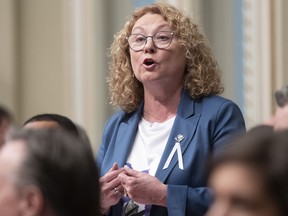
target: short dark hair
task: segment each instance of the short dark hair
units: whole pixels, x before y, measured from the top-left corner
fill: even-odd
[[[288,130],[279,131],[275,132],[271,126],[263,126],[258,126],[252,129],[243,137],[239,138],[230,145],[228,149],[221,154],[218,155],[213,162],[211,167],[211,171],[224,164],[234,162],[243,164],[253,168],[259,173],[264,184],[266,191],[278,207],[282,216],[287,215],[288,209],[288,134]]]
[[[43,114],[39,114],[32,117],[25,121],[24,126],[29,123],[39,121],[53,121],[59,124],[59,126],[63,129],[68,131],[78,137],[79,137],[79,133],[76,126],[73,122],[72,120],[65,116],[57,114],[51,113],[45,113]]]
[[[75,139],[64,131],[52,129],[46,129],[42,130],[24,130],[16,132],[9,137],[9,141],[19,140],[24,142],[27,150],[19,169],[18,173],[16,173],[17,178],[16,185],[20,188],[26,185],[34,185],[39,188],[42,193],[47,205],[55,212],[57,216],[97,216],[99,204],[99,180],[97,167],[93,155],[88,147],[82,144],[79,139]]]

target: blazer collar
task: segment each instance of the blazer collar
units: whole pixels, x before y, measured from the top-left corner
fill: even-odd
[[[178,166],[178,157],[176,151],[167,169],[163,170],[164,165],[172,150],[175,144],[175,138],[180,134],[184,136],[184,139],[180,143],[182,155],[183,156],[193,137],[195,133],[199,120],[200,115],[195,115],[195,101],[190,97],[188,93],[184,90],[182,93],[180,102],[176,117],[169,137],[164,151],[162,156],[155,176],[164,183],[168,176],[173,169],[173,168],[178,169],[181,171]],[[185,160],[183,160],[184,166],[185,171]]]
[[[186,90],[182,90],[180,102],[177,112],[177,115],[183,117],[181,118],[186,119],[194,115],[195,111],[195,101],[191,98],[189,94]]]
[[[143,106],[143,102],[139,107],[134,113],[125,115],[132,115],[126,119],[128,120],[126,121],[121,122],[120,126],[119,127],[119,131],[116,140],[117,145],[115,145],[115,151],[114,156],[120,167],[122,167],[126,164],[127,160],[128,157],[130,153],[137,133],[139,121],[140,121],[142,114]]]
[[[175,165],[178,164],[178,159],[177,154],[174,156],[168,168],[164,170],[162,169],[167,159],[175,144],[175,138],[178,134],[182,134],[185,138],[181,143],[181,150],[183,155],[187,148],[193,136],[197,126],[199,117],[198,115],[194,116],[195,108],[195,102],[190,96],[187,91],[183,90],[181,94],[180,104],[179,104],[176,117],[169,138],[162,156],[155,176],[164,182],[167,177],[172,170]],[[142,115],[143,107],[144,103],[141,103],[138,109],[125,121],[121,122],[118,135],[116,139],[115,152],[115,156],[114,156],[120,167],[124,166],[131,151],[138,129],[138,125]],[[184,170],[185,168],[185,160],[184,162]]]

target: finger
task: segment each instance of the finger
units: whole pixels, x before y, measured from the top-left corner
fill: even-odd
[[[113,189],[115,195],[122,195],[120,196],[124,195],[125,188],[124,190],[124,188],[121,184],[119,185]],[[116,192],[117,191],[119,192]]]
[[[109,194],[113,197],[114,196],[123,195],[124,193],[124,187],[120,184],[116,185],[118,186],[111,187],[108,189],[106,190],[108,191],[103,191],[104,193]]]
[[[126,172],[122,172],[118,175],[117,179],[121,182],[122,185],[126,183],[130,177],[128,176]]]
[[[109,188],[113,188],[121,186],[122,188],[121,183],[121,182],[119,178],[116,178],[114,179],[106,185],[110,186],[109,187]]]
[[[115,170],[113,170],[107,173],[103,176],[100,179],[100,183],[108,183],[113,180],[118,178],[117,177],[121,172],[122,174],[124,170],[122,167],[121,169]]]
[[[120,172],[124,172],[124,168],[122,167],[123,168],[119,168],[119,166],[117,162],[115,162],[108,172],[108,173],[111,172],[118,170]]]
[[[114,189],[115,187],[119,187],[119,189],[124,190],[122,186],[122,184],[121,180],[117,177],[115,177],[115,178],[108,182],[102,181],[100,181],[101,188],[103,192],[109,192],[109,191]]]
[[[110,172],[114,170],[117,170],[118,168],[118,163],[116,162],[114,162],[112,166],[108,172]]]
[[[118,175],[118,178],[121,184],[121,185],[124,189],[125,192],[125,190],[128,191],[129,187],[130,187],[136,184],[137,180],[136,182],[137,179],[135,177],[126,175],[125,173],[122,173]]]
[[[132,169],[125,165],[124,168],[126,175],[133,177],[138,177],[140,172],[137,171]]]

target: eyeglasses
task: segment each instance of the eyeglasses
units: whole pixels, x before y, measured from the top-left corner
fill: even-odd
[[[174,35],[174,33],[170,31],[161,31],[151,36],[145,36],[141,34],[132,34],[128,37],[126,37],[127,40],[130,48],[135,51],[139,51],[143,50],[147,42],[147,39],[150,37],[157,48],[162,49],[166,48],[170,45]]]

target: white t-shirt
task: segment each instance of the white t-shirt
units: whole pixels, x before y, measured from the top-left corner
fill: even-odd
[[[127,160],[127,165],[135,170],[149,173],[150,175],[155,176],[158,166],[166,145],[168,139],[175,119],[174,117],[162,123],[151,123],[142,118],[139,123],[138,127],[138,131],[132,148]],[[149,215],[151,206],[147,206],[139,204],[125,198],[124,202],[126,202],[122,208],[131,210],[131,207],[136,210],[134,213],[139,212],[143,212],[143,215]],[[131,214],[123,214],[126,215],[134,215],[130,213]]]

